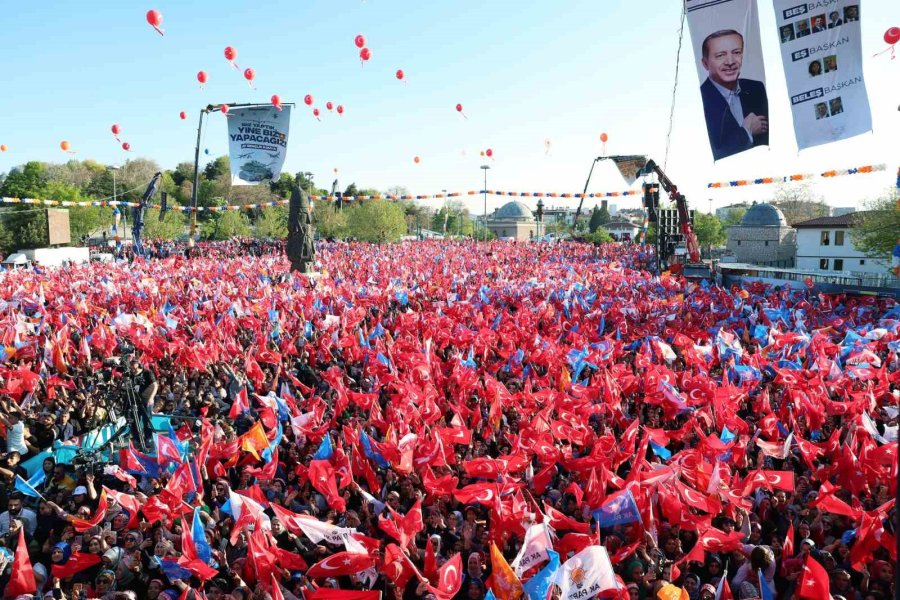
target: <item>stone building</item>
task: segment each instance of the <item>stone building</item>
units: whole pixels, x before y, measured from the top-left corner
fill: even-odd
[[[728,227],[727,250],[738,262],[787,268],[793,267],[796,251],[796,231],[789,226],[782,212],[778,208],[767,203],[758,204],[754,203],[745,214],[739,225]]]
[[[499,238],[513,238],[517,241],[528,241],[536,235],[537,227],[535,218],[531,210],[523,203],[516,201],[511,201],[498,209],[488,217],[487,228]]]

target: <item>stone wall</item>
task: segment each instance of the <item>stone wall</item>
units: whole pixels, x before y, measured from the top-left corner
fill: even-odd
[[[753,227],[733,226],[728,228],[727,251],[736,257],[737,262],[741,262],[764,265],[768,264],[786,267],[793,266],[796,249],[796,231],[789,227]]]

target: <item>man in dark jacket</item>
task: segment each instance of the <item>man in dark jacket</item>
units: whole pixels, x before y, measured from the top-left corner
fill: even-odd
[[[744,47],[743,35],[733,30],[722,30],[709,35],[704,41],[702,47],[702,63],[710,75],[701,86],[701,92],[709,137],[715,161],[757,146],[769,144],[768,105],[766,89],[762,82],[740,78]]]

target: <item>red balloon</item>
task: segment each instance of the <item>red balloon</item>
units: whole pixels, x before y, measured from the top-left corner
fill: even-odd
[[[365,37],[361,34],[358,34],[355,38],[354,40],[356,47],[362,49],[366,45],[366,41]]]
[[[327,101],[329,102],[326,102],[326,106],[327,110],[331,111],[332,110],[334,106],[332,102],[331,101]]]
[[[404,71],[402,69],[398,69],[396,72],[396,78],[399,80],[403,80],[405,75]]]
[[[208,81],[208,77],[205,71],[199,71],[197,75],[197,79],[201,84],[201,86],[207,82]]]
[[[229,110],[229,108],[227,104],[223,104],[221,105],[220,106],[220,111],[224,114],[222,115],[227,115]]]
[[[117,136],[120,132],[120,126],[117,124],[113,124],[111,128],[112,133]]]
[[[485,153],[487,157],[491,157],[493,156],[493,152],[491,148],[487,149]]]
[[[252,82],[254,80],[255,76],[255,70],[251,68],[248,68],[244,70],[244,76],[247,80]]]
[[[893,45],[900,42],[900,27],[892,27],[885,31],[884,38],[885,42],[891,45]]]
[[[603,132],[605,133],[601,133],[601,137],[600,135],[601,142],[605,143],[608,141],[608,137],[607,133]]]
[[[336,109],[338,114],[342,115],[344,111],[344,107],[342,105],[338,105]]]
[[[181,111],[179,114],[181,120],[185,120],[187,116],[187,114],[185,111]]]
[[[369,48],[368,48],[363,47],[360,51],[360,57],[363,61],[367,61],[370,60],[371,56],[371,52]]]
[[[421,157],[417,156],[414,158],[414,162],[417,164],[421,163],[420,162],[420,158]]]
[[[69,142],[64,140],[60,142],[60,146],[61,150],[68,152],[70,148],[70,144]]]
[[[237,53],[236,49],[228,45],[224,50],[224,55],[226,59],[230,61],[234,61],[237,57]]]
[[[458,103],[456,106],[456,110],[461,113],[463,111],[463,107],[462,104]]]
[[[318,108],[314,108],[313,111],[313,116],[320,120],[320,111]]]
[[[277,109],[281,110],[282,108],[282,104],[280,96],[276,94],[271,97],[271,102]]]
[[[130,151],[130,144],[126,142],[122,144],[122,149],[126,151]]]
[[[310,106],[314,103],[314,99],[312,95],[308,94],[304,97],[304,103],[309,106]]]
[[[163,21],[163,17],[158,11],[154,10],[149,10],[146,14],[146,20],[160,35],[164,35],[164,31],[160,27]]]

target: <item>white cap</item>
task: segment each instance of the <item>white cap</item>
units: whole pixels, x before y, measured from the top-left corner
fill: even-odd
[[[78,486],[73,490],[73,495],[85,495],[87,494],[87,490],[85,486]]]

